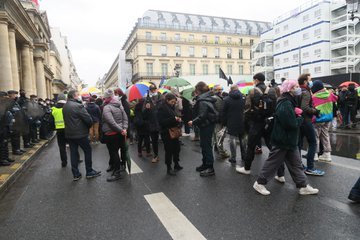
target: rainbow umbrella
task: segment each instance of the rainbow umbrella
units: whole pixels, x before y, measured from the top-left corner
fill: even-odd
[[[243,87],[239,87],[239,91],[244,95],[248,95],[250,90],[253,89],[253,86],[247,86]]]
[[[89,95],[94,94],[101,93],[101,90],[95,87],[87,87],[81,90],[81,94],[91,94]]]
[[[207,86],[211,89],[213,89],[215,85],[216,84],[212,83]]]
[[[157,90],[159,91],[158,92],[161,94],[163,94],[171,92],[169,89],[161,88]]]
[[[138,82],[140,83],[135,83],[135,84],[131,86],[126,90],[126,94],[128,98],[129,103],[130,102],[137,99],[140,99],[146,96],[146,95],[149,90],[149,88],[151,84],[147,82]]]

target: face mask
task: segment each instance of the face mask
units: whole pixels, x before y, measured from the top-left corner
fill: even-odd
[[[296,88],[293,92],[295,96],[299,96],[303,93],[302,92],[301,88]]]
[[[80,95],[77,99],[77,101],[82,102],[82,97]]]
[[[312,80],[311,82],[308,82],[308,87],[311,88],[312,88],[313,84]]]

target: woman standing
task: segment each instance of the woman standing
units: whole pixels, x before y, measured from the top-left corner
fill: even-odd
[[[167,93],[164,101],[160,106],[158,110],[158,116],[159,122],[161,129],[161,136],[164,144],[165,152],[165,162],[167,166],[167,174],[172,176],[176,175],[176,171],[179,171],[184,168],[179,165],[179,161],[180,145],[179,138],[171,138],[169,131],[174,128],[180,128],[182,122],[181,118],[177,117],[175,113],[175,107],[177,100],[175,95],[171,93]],[[172,160],[174,163],[174,169],[172,169]]]
[[[264,187],[270,179],[274,177],[280,166],[285,162],[293,180],[296,184],[296,187],[300,189],[299,193],[302,195],[317,194],[319,190],[313,188],[307,184],[307,179],[302,164],[300,154],[298,147],[299,133],[300,127],[303,121],[302,115],[302,110],[296,107],[296,102],[295,98],[301,94],[301,89],[296,80],[286,80],[282,85],[282,91],[283,93],[279,99],[277,104],[274,119],[275,119],[274,126],[271,137],[272,147],[268,158],[265,162],[257,180],[254,184],[253,187],[256,191],[263,195],[268,195],[271,193]]]
[[[127,132],[128,124],[128,119],[126,114],[120,102],[114,98],[114,94],[112,90],[108,89],[104,94],[104,105],[102,117],[102,130],[104,134],[104,140],[108,149],[110,155],[111,163],[114,169],[113,174],[106,180],[109,182],[115,181],[121,178],[121,169],[124,169],[125,162],[121,163],[119,153],[119,149],[124,149]]]

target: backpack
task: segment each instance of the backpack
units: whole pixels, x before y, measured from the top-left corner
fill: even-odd
[[[220,120],[220,115],[215,106],[215,104],[207,102],[205,103],[209,106],[208,119],[209,117],[209,122],[212,123],[218,123]]]
[[[269,94],[270,88],[268,87],[267,86],[264,92],[259,88],[254,86],[254,90],[252,93],[251,105],[251,109],[254,117],[254,115],[262,119],[265,119],[270,117],[274,115],[276,104],[276,100],[274,101]]]

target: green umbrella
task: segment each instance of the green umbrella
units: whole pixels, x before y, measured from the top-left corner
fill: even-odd
[[[174,87],[179,89],[180,92],[180,88],[183,87],[191,85],[187,80],[181,78],[173,77],[175,78],[168,79],[163,85],[163,86]]]
[[[193,97],[192,94],[194,90],[193,86],[192,88],[187,89],[181,92],[181,95],[186,99],[190,101],[194,98]]]

